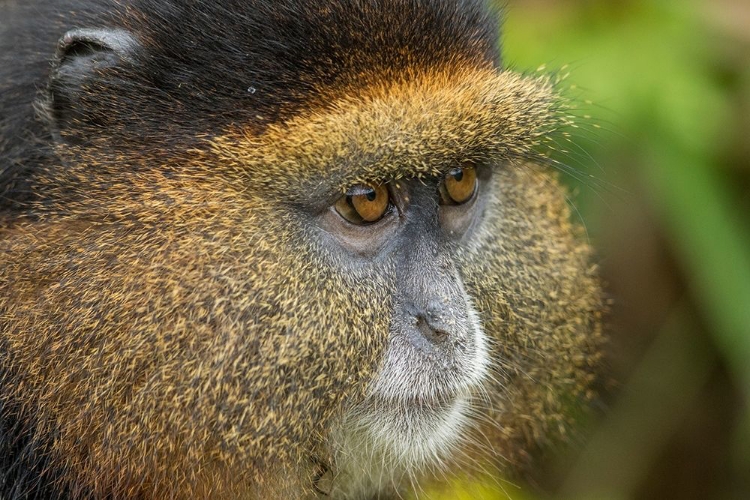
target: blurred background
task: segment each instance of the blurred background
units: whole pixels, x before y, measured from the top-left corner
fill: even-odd
[[[462,485],[436,498],[539,499],[750,499],[750,211],[750,0],[506,0],[503,42],[506,65],[518,71],[531,72],[544,65],[544,71],[566,76],[560,87],[579,104],[575,144],[560,160],[577,171],[563,177],[573,190],[574,215],[583,221],[592,244],[598,251],[602,273],[613,300],[609,368],[612,378],[594,421],[584,422],[581,438],[568,449],[551,450],[539,471],[526,483],[505,480],[493,485]]]

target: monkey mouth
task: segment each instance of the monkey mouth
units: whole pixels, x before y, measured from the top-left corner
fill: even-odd
[[[370,398],[367,405],[370,411],[380,411],[397,412],[413,414],[436,414],[446,412],[451,410],[459,399],[463,399],[469,396],[467,392],[446,392],[425,397],[420,395],[408,395],[398,398],[375,395]]]
[[[428,425],[432,421],[455,413],[458,408],[465,409],[471,406],[473,400],[482,389],[485,379],[485,366],[480,366],[460,372],[456,371],[449,374],[443,373],[441,377],[433,373],[429,377],[418,376],[414,373],[402,373],[399,382],[387,385],[378,384],[365,400],[359,406],[358,410],[372,415],[388,415],[391,423],[401,422],[408,424]]]
[[[435,362],[427,364],[422,360],[421,366],[417,363],[396,363],[387,366],[379,376],[364,404],[371,410],[388,410],[396,412],[407,412],[411,414],[437,414],[451,411],[460,402],[469,401],[476,392],[481,390],[487,374],[487,357],[484,345],[480,345],[465,353],[459,359],[453,358],[450,363]]]

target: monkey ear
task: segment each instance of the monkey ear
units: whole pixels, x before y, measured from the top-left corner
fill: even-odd
[[[66,33],[59,41],[56,54],[56,60],[48,86],[48,108],[55,138],[59,140],[61,135],[72,140],[76,130],[85,125],[96,125],[102,117],[101,107],[97,112],[96,99],[91,92],[102,79],[103,72],[110,68],[130,62],[138,47],[138,42],[128,31],[120,29],[74,29]]]

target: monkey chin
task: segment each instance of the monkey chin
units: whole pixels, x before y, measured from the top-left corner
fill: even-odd
[[[446,463],[457,453],[469,434],[472,424],[473,404],[482,393],[490,362],[485,334],[475,310],[469,305],[467,327],[449,349],[442,348],[439,352],[427,352],[416,343],[399,341],[400,334],[393,334],[384,363],[374,381],[368,396],[364,401],[349,409],[334,433],[332,442],[338,470],[336,485],[331,493],[334,498],[358,498],[368,491],[384,491],[413,480],[424,473],[441,471]]]

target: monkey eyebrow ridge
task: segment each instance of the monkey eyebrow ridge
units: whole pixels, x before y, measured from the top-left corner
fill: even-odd
[[[337,190],[359,183],[438,174],[460,161],[498,161],[533,157],[540,146],[550,145],[550,134],[565,125],[566,117],[559,112],[560,100],[549,77],[530,78],[512,72],[482,68],[457,72],[441,71],[386,87],[373,87],[366,93],[342,98],[324,107],[312,109],[281,124],[271,125],[261,136],[234,130],[212,140],[212,149],[222,163],[246,172],[285,173],[277,176],[269,175],[267,188],[285,190],[290,179],[294,179],[295,186],[322,177],[338,180]]]

